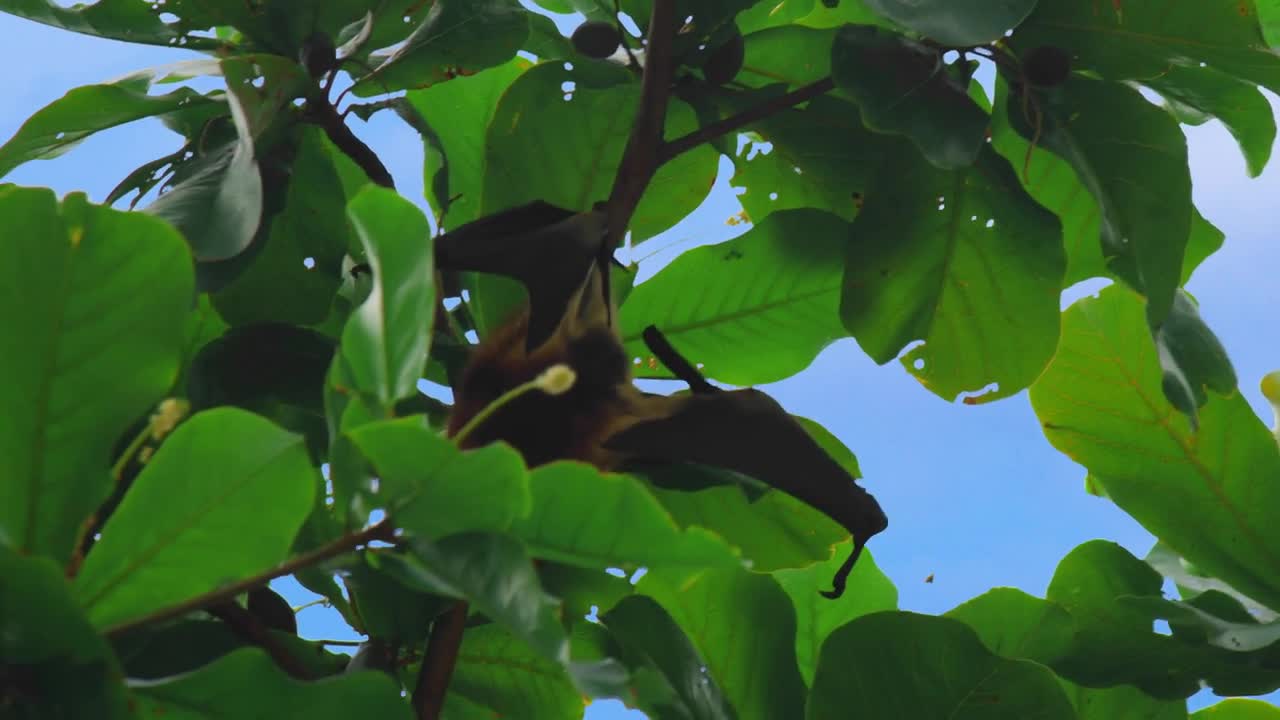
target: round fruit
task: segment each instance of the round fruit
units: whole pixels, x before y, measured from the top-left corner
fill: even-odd
[[[707,81],[716,85],[721,85],[733,79],[743,67],[745,52],[745,44],[743,36],[739,33],[735,32],[732,36],[712,52],[703,65],[703,72]]]
[[[577,52],[587,57],[595,59],[603,59],[612,55],[619,47],[621,40],[620,33],[614,25],[604,21],[587,21],[576,28],[571,37],[572,44]]]
[[[1059,85],[1065,81],[1071,72],[1071,55],[1064,49],[1053,46],[1039,46],[1029,51],[1026,55],[1023,62],[1023,69],[1028,81],[1033,85],[1041,87],[1051,87]]]

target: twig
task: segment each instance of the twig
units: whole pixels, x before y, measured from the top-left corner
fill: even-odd
[[[324,130],[330,141],[362,168],[374,183],[387,188],[394,189],[395,185],[390,173],[373,150],[356,136],[346,124],[333,105],[321,97],[307,102],[307,110],[304,117]]]
[[[435,621],[428,639],[413,694],[413,701],[418,720],[437,720],[441,715],[447,690],[454,670],[467,619],[468,603],[460,600]]]
[[[272,636],[269,630],[252,614],[233,600],[228,600],[208,607],[208,612],[218,618],[236,634],[246,641],[264,650],[280,668],[295,679],[306,681],[315,679],[313,673]]]
[[[108,636],[115,637],[142,626],[163,622],[229,600],[242,593],[262,585],[276,578],[291,574],[301,569],[315,565],[374,540],[390,541],[394,539],[394,526],[385,520],[356,533],[344,535],[320,547],[284,562],[274,568],[245,579],[182,602],[107,628],[103,633]]]
[[[709,383],[692,363],[691,363],[678,352],[656,326],[650,325],[643,330],[642,338],[646,345],[656,358],[678,378],[688,384],[692,392],[696,394],[716,393],[719,389]]]
[[[706,142],[759,121],[779,112],[829,92],[835,88],[834,81],[829,77],[797,89],[784,95],[773,98],[741,112],[711,124],[664,144],[659,150],[658,165],[663,164],[688,151]]]

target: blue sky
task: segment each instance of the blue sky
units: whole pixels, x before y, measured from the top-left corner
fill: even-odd
[[[1084,470],[1054,450],[1041,433],[1025,394],[978,407],[947,403],[925,390],[895,362],[879,368],[849,338],[829,346],[803,374],[765,388],[790,411],[821,422],[857,453],[868,487],[891,517],[891,528],[870,544],[877,562],[897,585],[902,609],[938,614],[995,586],[1014,586],[1041,595],[1059,559],[1078,544],[1098,537],[1118,542],[1140,557],[1150,549],[1153,538],[1114,505],[1083,492]],[[1188,288],[1201,302],[1202,315],[1226,345],[1240,377],[1241,390],[1269,425],[1272,415],[1257,386],[1262,374],[1280,368],[1280,246],[1274,235],[1280,174],[1274,163],[1261,178],[1249,180],[1235,142],[1218,123],[1188,129],[1195,200],[1205,216],[1227,234],[1226,245],[1197,271]],[[0,79],[0,142],[9,138],[31,113],[78,85],[113,79],[134,70],[184,58],[184,51],[117,43],[61,31],[0,14],[0,66],[9,69]],[[61,158],[26,164],[3,179],[16,184],[53,187],[60,193],[81,189],[100,202],[119,179],[143,162],[178,149],[181,141],[156,121],[144,121],[99,134]],[[415,132],[385,112],[367,125],[353,119],[354,126],[388,164],[403,195],[421,202],[421,143]],[[679,227],[639,249],[669,247],[643,265],[647,273],[684,248],[734,234],[723,221],[739,210],[727,185],[724,172],[706,206]],[[313,608],[299,614],[304,634],[313,637],[343,637],[328,610]],[[631,716],[612,704],[592,708],[595,719]]]

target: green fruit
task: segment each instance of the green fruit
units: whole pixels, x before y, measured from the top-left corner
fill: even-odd
[[[1051,87],[1059,85],[1065,81],[1071,72],[1071,62],[1072,58],[1069,52],[1061,48],[1053,46],[1039,46],[1029,51],[1024,58],[1022,66],[1027,79],[1030,84],[1040,87]]]
[[[743,67],[745,53],[745,42],[743,36],[737,32],[712,52],[703,65],[704,78],[710,83],[717,85],[721,85],[733,79]]]
[[[577,52],[587,57],[595,59],[603,59],[612,55],[619,47],[621,40],[620,33],[613,24],[601,21],[587,21],[576,28],[571,37],[572,44]]]

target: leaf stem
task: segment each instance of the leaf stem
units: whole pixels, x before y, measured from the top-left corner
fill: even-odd
[[[832,78],[827,77],[783,95],[773,98],[741,112],[711,124],[664,144],[659,150],[658,165],[663,164],[686,152],[706,142],[764,119],[779,112],[827,93],[836,88]]]
[[[375,540],[390,541],[394,539],[394,526],[386,519],[355,533],[348,533],[324,545],[290,559],[269,570],[192,598],[182,602],[106,628],[102,634],[115,638],[135,628],[167,621],[233,598],[241,593],[265,584],[271,580],[317,564]]]
[[[434,622],[425,650],[413,694],[414,707],[419,720],[437,720],[441,715],[445,697],[456,663],[466,624],[468,603],[460,600]]]

